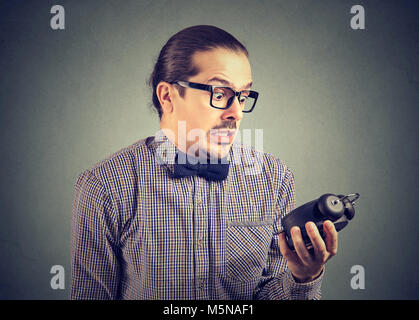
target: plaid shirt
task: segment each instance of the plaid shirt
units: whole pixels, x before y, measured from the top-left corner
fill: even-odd
[[[293,174],[282,161],[269,154],[257,152],[253,148],[234,143],[228,155],[230,166],[228,177],[223,181],[210,181],[198,176],[175,179],[171,177],[176,148],[160,130],[158,135],[140,141],[112,155],[81,174],[76,183],[73,206],[71,267],[72,271],[70,299],[302,299],[319,299],[322,276],[309,283],[296,283],[280,251],[278,235],[281,231],[281,218],[295,207],[295,190]]]

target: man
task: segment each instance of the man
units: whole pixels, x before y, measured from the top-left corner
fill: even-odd
[[[305,225],[314,248],[310,251],[305,247],[298,227],[291,231],[296,250],[290,250],[281,231],[281,218],[296,206],[293,174],[282,161],[272,156],[234,142],[243,115],[253,111],[259,94],[250,89],[253,81],[246,48],[230,34],[214,26],[195,26],[183,30],[172,36],[161,51],[150,80],[153,91],[153,103],[159,115],[161,129],[156,136],[142,140],[114,154],[80,175],[76,184],[73,207],[72,244],[72,283],[70,297],[74,299],[319,299],[324,263],[337,252],[337,233],[330,221],[325,222],[326,241],[321,238],[315,225],[311,223]]]

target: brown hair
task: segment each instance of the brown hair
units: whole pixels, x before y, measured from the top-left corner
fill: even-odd
[[[162,81],[172,82],[178,80],[187,81],[189,77],[196,75],[200,71],[193,65],[192,60],[193,54],[200,51],[206,51],[218,48],[223,48],[238,52],[241,52],[248,56],[248,52],[244,45],[229,33],[217,27],[208,25],[197,25],[182,30],[172,36],[162,48],[149,80],[149,85],[153,88],[152,99],[154,107],[157,111],[161,120],[162,114],[162,109],[156,93],[157,85]],[[179,87],[179,94],[183,97],[185,88]]]

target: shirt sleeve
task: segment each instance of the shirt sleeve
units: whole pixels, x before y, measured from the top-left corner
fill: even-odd
[[[282,255],[280,251],[279,240],[279,234],[282,230],[281,219],[287,214],[295,208],[295,188],[294,175],[287,167],[283,165],[285,173],[280,186],[277,198],[277,217],[274,223],[274,234],[268,254],[268,260],[263,275],[256,293],[256,299],[283,300],[317,300],[321,298],[321,286],[323,275],[323,271],[317,278],[310,282],[304,283],[300,283],[296,282],[292,274],[288,268],[286,260]]]
[[[86,171],[78,177],[75,188],[73,203],[71,234],[71,269],[72,275],[71,280],[70,299],[116,299],[118,294],[119,273],[120,269],[117,258],[118,255],[117,244],[115,240],[115,219],[111,201],[102,184],[90,171]]]

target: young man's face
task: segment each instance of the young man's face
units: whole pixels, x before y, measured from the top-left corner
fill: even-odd
[[[242,108],[237,97],[228,109],[217,109],[210,106],[210,92],[189,88],[185,88],[184,98],[180,96],[178,90],[172,90],[171,102],[173,107],[167,118],[167,123],[176,136],[178,148],[191,155],[208,158],[212,157],[222,158],[227,155],[237,133],[243,115]],[[204,84],[227,86],[239,91],[251,88],[252,78],[250,62],[244,53],[218,48],[208,51],[195,53],[193,57],[194,64],[199,70],[198,74],[188,79],[177,79],[180,80]],[[178,85],[174,84],[174,89]]]

